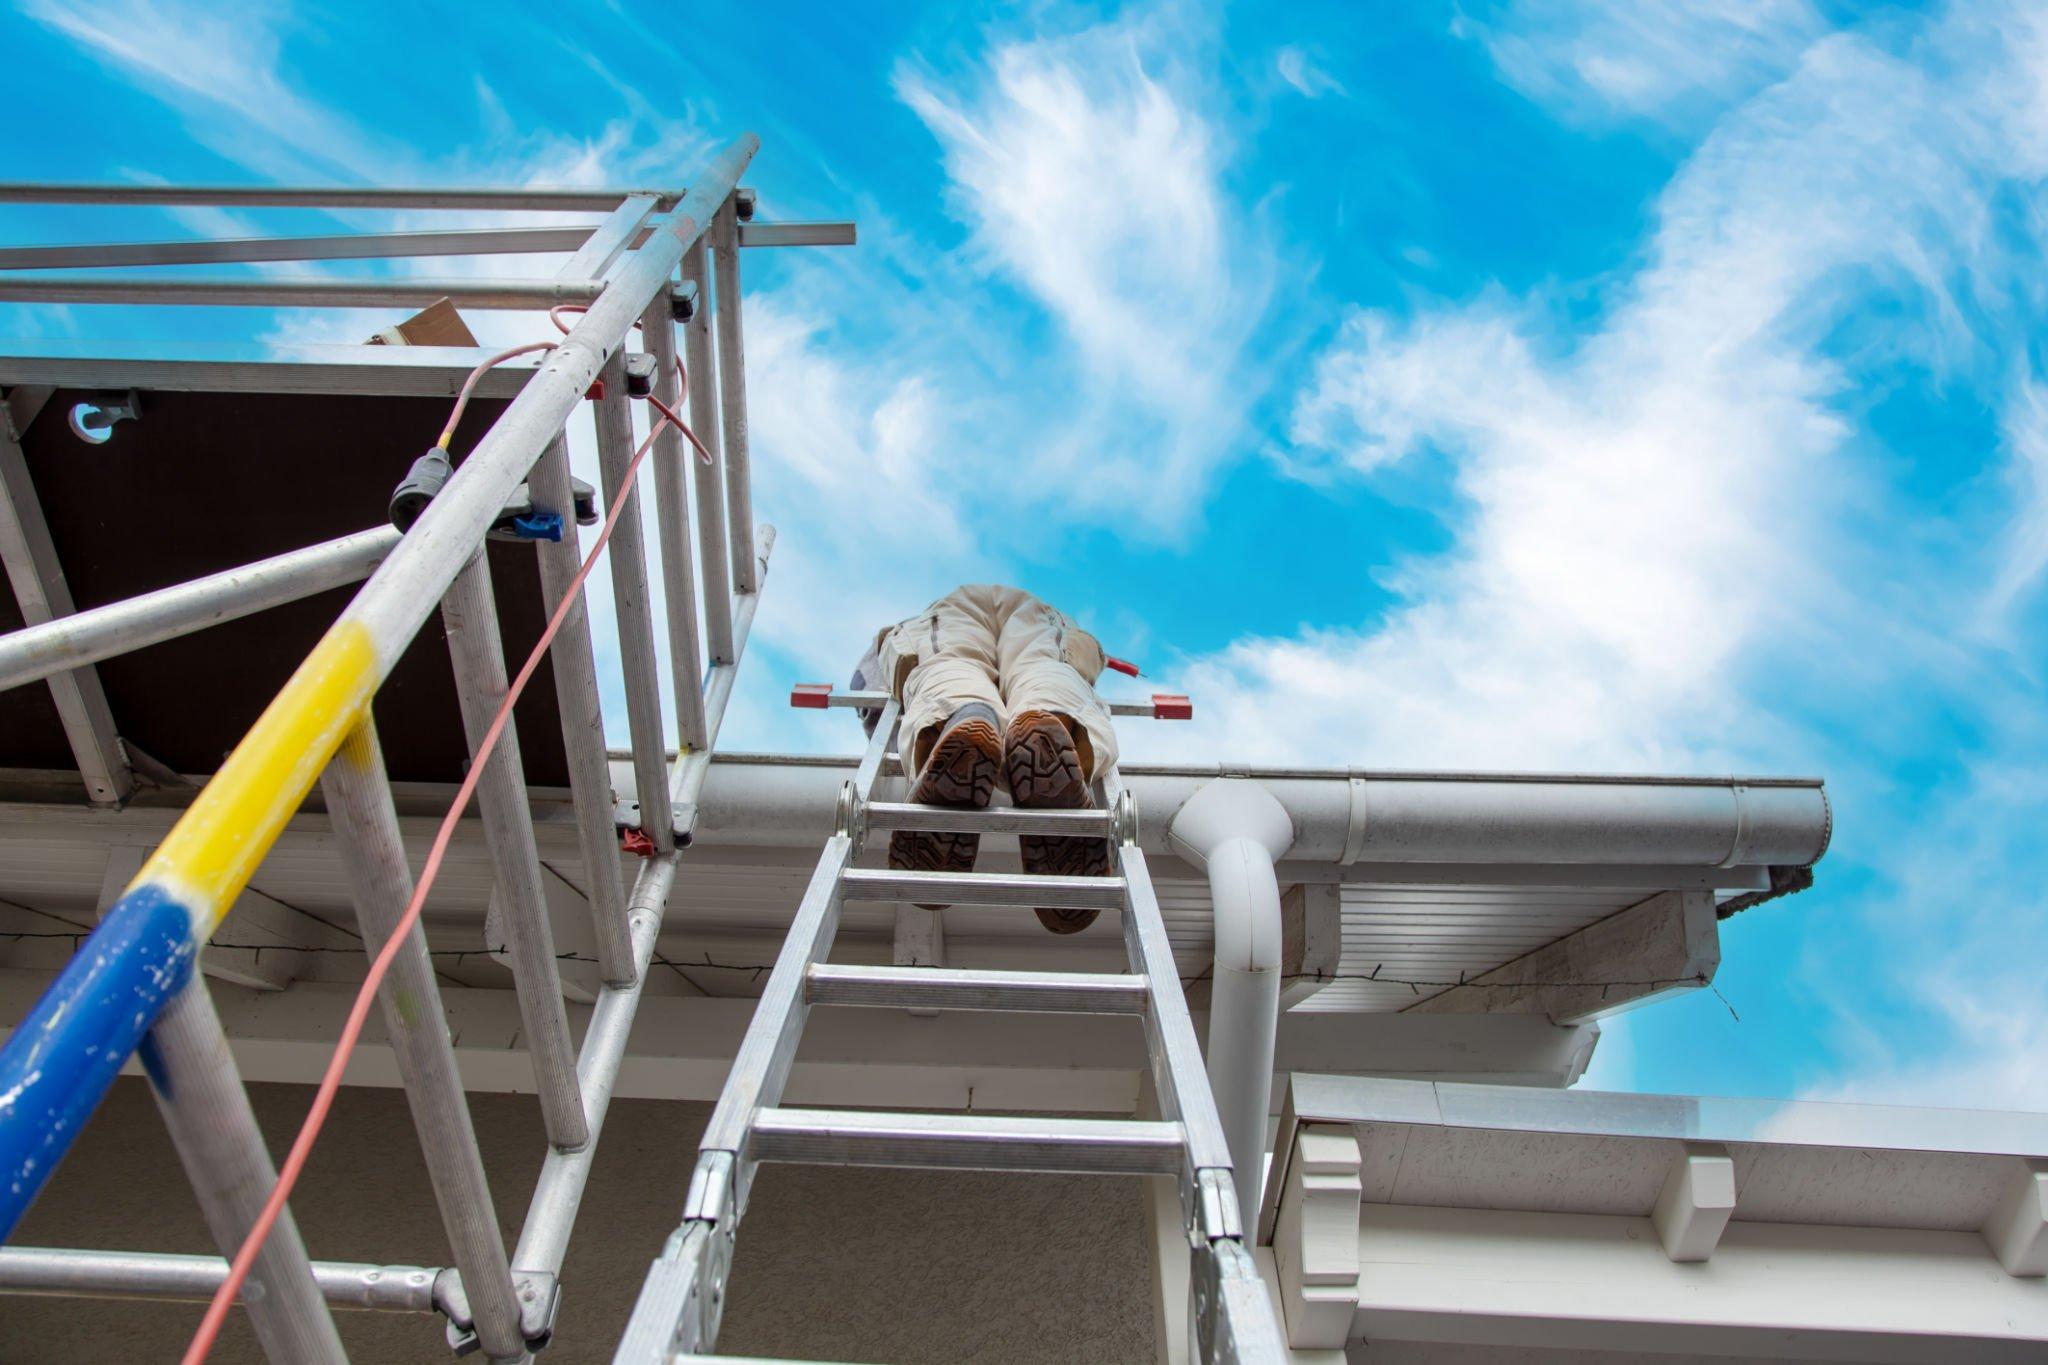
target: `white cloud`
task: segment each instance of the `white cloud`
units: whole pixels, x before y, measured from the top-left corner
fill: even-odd
[[[2048,955],[2048,925],[2041,916],[2044,883],[2048,885],[2048,847],[2038,837],[2048,813],[2048,787],[2039,764],[2020,759],[1980,764],[1952,791],[1935,792],[1915,801],[1909,815],[1916,836],[1893,840],[1889,885],[1858,917],[1880,949],[1870,978],[1851,970],[1818,973],[1822,997],[1833,1009],[1852,1064],[1842,1078],[1811,1088],[1806,1098],[2037,1111],[2048,1105],[2048,1002],[2040,988],[2038,964]],[[1999,749],[2023,755],[2042,752],[2039,718],[2021,705],[2006,710]],[[1880,1010],[1871,1003],[1880,993],[1904,1004]],[[1888,1027],[1882,1021],[1904,1012],[1908,1022]]]
[[[956,506],[969,497],[949,432],[952,420],[940,390],[919,373],[841,356],[819,338],[824,322],[796,299],[770,294],[750,303],[747,320],[750,421],[759,514],[780,528],[776,592],[763,602],[762,635],[817,675],[841,682],[879,626],[912,613],[978,566],[978,549]]]
[[[1226,149],[1198,106],[1183,28],[1152,16],[1098,26],[1073,36],[998,43],[983,64],[951,81],[915,65],[898,69],[897,91],[940,140],[954,208],[971,227],[980,258],[1022,286],[1054,319],[1079,353],[1026,369],[1033,388],[1059,396],[1053,429],[1032,451],[1042,476],[1092,508],[1169,529],[1200,503],[1208,472],[1241,445],[1239,408],[1265,377],[1242,363],[1245,339],[1264,311],[1275,263],[1255,217],[1229,201],[1220,183]]]
[[[1224,237],[1209,129],[1144,64],[1127,36],[1114,30],[1094,32],[1085,42],[1008,44],[990,57],[987,85],[968,97],[940,93],[926,76],[907,70],[897,80],[900,94],[940,138],[964,213],[976,224],[983,248],[1055,311],[1092,364],[1136,385],[1153,401],[1170,401],[1184,393],[1203,347],[1204,325],[1223,311]]]
[[[27,0],[24,12],[136,78],[141,87],[184,115],[190,135],[221,154],[284,180],[330,177],[338,170],[357,178],[375,178],[388,155],[354,123],[307,96],[282,62],[283,39],[290,24],[281,8],[263,3],[214,7],[154,0]]]
[[[1227,746],[1232,755],[1358,755],[1374,762],[1651,768],[1767,753],[1784,720],[1758,709],[1744,687],[1760,654],[1782,639],[1833,640],[1850,656],[1885,648],[1892,630],[1947,631],[1938,596],[1901,566],[1911,537],[1868,545],[1854,538],[1876,492],[1850,458],[1842,376],[1820,347],[1875,295],[1899,306],[1889,346],[1926,365],[1978,344],[1960,315],[1959,292],[1993,290],[2030,265],[1989,248],[1982,229],[1990,196],[2043,170],[2042,133],[2032,118],[2040,34],[2030,21],[1986,28],[1971,20],[1936,28],[1913,61],[1851,36],[1815,44],[1792,76],[1730,117],[1701,145],[1662,195],[1646,261],[1590,335],[1573,346],[1550,342],[1543,303],[1492,298],[1399,321],[1361,313],[1322,357],[1295,407],[1286,462],[1315,475],[1368,474],[1391,461],[1443,455],[1461,499],[1451,551],[1397,566],[1402,602],[1377,626],[1244,641],[1197,664],[1187,679],[1208,713],[1181,746]]]
[[[1275,56],[1275,70],[1286,83],[1302,95],[1315,100],[1329,94],[1345,94],[1345,87],[1335,77],[1325,70],[1302,48],[1295,46],[1284,46]]]
[[[1575,0],[1513,0],[1491,20],[1460,19],[1453,29],[1479,38],[1507,82],[1531,97],[1583,115],[1616,113],[1671,118],[1717,107],[1778,77],[1826,26],[1810,0],[1639,0],[1625,4],[1588,4]]]
[[[2012,613],[2034,593],[2048,564],[2048,386],[2032,375],[2022,377],[2007,404],[2003,421],[2003,434],[2009,453],[2008,481],[2015,511],[2005,538],[2000,565],[1983,604],[1984,628],[1993,633],[2001,632]]]

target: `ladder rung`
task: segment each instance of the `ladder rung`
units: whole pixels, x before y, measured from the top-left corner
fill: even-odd
[[[808,971],[808,997],[813,1004],[939,1009],[1143,1015],[1148,1003],[1146,978],[1141,975],[814,964]]]
[[[906,1113],[770,1108],[759,1111],[752,1126],[751,1155],[758,1160],[864,1166],[1067,1172],[1090,1174],[1179,1174],[1183,1166],[1183,1129],[1175,1122]]]
[[[940,873],[869,869],[848,869],[841,878],[848,899],[888,902],[912,902],[951,905],[986,905],[1086,909],[1119,909],[1124,905],[1125,885],[1120,877],[1073,877],[978,873]]]
[[[1058,810],[1013,808],[961,809],[911,803],[871,802],[862,807],[869,830],[949,831],[1108,838],[1110,830],[1110,812],[1103,810]]]

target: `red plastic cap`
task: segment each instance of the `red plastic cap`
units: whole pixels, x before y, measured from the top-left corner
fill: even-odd
[[[653,840],[639,828],[628,828],[622,832],[620,846],[623,851],[644,858],[652,856],[655,851]]]
[[[1110,669],[1132,677],[1140,676],[1139,666],[1134,663],[1112,656],[1105,656],[1106,666]]]
[[[585,396],[588,400],[595,401],[602,400],[605,396],[605,387],[603,379],[599,378],[593,381]]]
[[[1188,720],[1192,718],[1192,704],[1190,698],[1184,694],[1156,693],[1152,697],[1154,718],[1165,720]]]
[[[828,709],[832,688],[830,684],[822,683],[799,683],[794,685],[789,703],[793,708],[814,709]]]

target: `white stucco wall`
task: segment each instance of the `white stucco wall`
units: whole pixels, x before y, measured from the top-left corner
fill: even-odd
[[[1155,1352],[1145,1212],[1139,1182],[1106,1178],[764,1167],[740,1238],[722,1352],[864,1361],[1147,1362]],[[709,1105],[623,1100],[613,1103],[567,1265],[557,1342],[542,1358],[550,1365],[609,1361],[651,1258],[674,1225]],[[293,1205],[314,1255],[324,1259],[446,1265],[445,1244],[401,1091],[344,1088]],[[16,1244],[192,1252],[212,1249],[143,1082],[122,1078],[13,1239]],[[0,1357],[15,1365],[174,1358],[199,1317],[196,1305],[0,1297]],[[537,1108],[529,1096],[475,1095],[472,1104],[509,1247],[542,1159]],[[438,1317],[337,1313],[352,1359],[367,1362],[449,1361]],[[274,1150],[282,1151],[304,1113],[311,1086],[254,1085],[251,1098]],[[212,1358],[221,1365],[260,1361],[252,1335],[237,1315]]]

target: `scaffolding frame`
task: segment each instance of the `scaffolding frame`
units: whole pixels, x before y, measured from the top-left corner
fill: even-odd
[[[587,605],[574,606],[550,652],[602,979],[580,1051],[570,1040],[517,741],[507,728],[478,785],[478,807],[499,875],[495,895],[542,1105],[548,1149],[516,1246],[504,1247],[421,927],[413,925],[379,997],[455,1264],[450,1269],[311,1262],[288,1212],[277,1223],[242,1298],[272,1360],[343,1361],[329,1306],[444,1314],[452,1347],[523,1362],[550,1339],[560,1273],[674,878],[754,619],[775,533],[752,522],[739,247],[851,243],[852,224],[752,224],[753,194],[738,184],[759,144],[747,133],[711,160],[688,189],[421,189],[0,185],[0,202],[605,212],[598,224],[0,249],[0,301],[354,307],[453,301],[462,308],[532,309],[572,302],[585,310],[554,350],[491,370],[477,392],[512,400],[406,535],[382,527],[82,613],[73,609],[18,441],[56,386],[382,394],[451,393],[489,352],[470,348],[80,344],[11,345],[0,359],[0,552],[28,626],[0,641],[0,686],[50,685],[93,802],[118,805],[133,787],[94,662],[367,577],[355,596],[0,1053],[0,1148],[14,1191],[0,1187],[0,1237],[5,1237],[138,1044],[147,1050],[153,1089],[218,1246],[231,1257],[277,1178],[195,958],[317,776],[346,861],[366,953],[377,954],[414,888],[369,707],[380,682],[438,605],[443,615],[472,755],[505,689],[505,658],[481,547],[518,486],[564,523],[560,542],[537,541],[544,600],[559,600],[580,564],[565,428],[592,392],[606,503],[619,493],[635,441],[624,359],[636,326],[657,366],[656,396],[674,405],[678,324],[692,376],[689,417],[715,458],[700,465],[671,426],[650,451],[679,750],[667,751],[637,490],[630,493],[610,546],[636,794],[617,803],[610,786]],[[0,1250],[0,1291],[131,1297],[206,1297],[227,1272],[215,1258],[16,1248]],[[136,276],[130,266],[378,259],[510,252],[570,252],[554,279]],[[618,826],[638,827],[653,846],[629,891],[619,873]],[[114,273],[31,276],[31,267]]]

